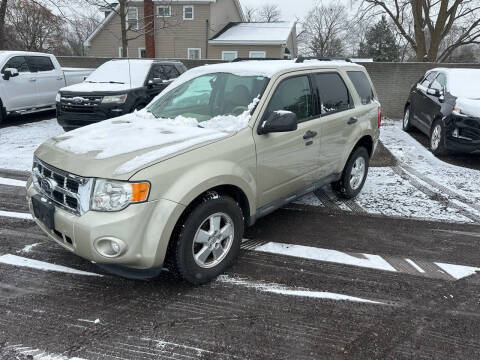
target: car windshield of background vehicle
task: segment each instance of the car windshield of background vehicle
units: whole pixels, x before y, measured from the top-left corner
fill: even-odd
[[[266,86],[268,78],[261,76],[240,76],[227,73],[214,73],[201,76],[184,83],[173,89],[151,104],[148,109],[152,114],[158,118],[174,119],[180,117],[190,119],[196,119],[202,127],[202,122],[208,121],[214,118],[228,123],[236,121],[236,118],[246,114],[249,116],[249,106],[253,103],[255,98],[259,98],[262,94]]]
[[[132,85],[133,88],[142,87],[150,70],[152,62],[147,60],[113,60],[103,64],[99,67],[91,74],[88,77],[85,81],[93,83],[118,84]]]
[[[450,72],[448,76],[447,88],[452,95],[460,98],[475,99],[480,99],[480,69],[456,69]]]

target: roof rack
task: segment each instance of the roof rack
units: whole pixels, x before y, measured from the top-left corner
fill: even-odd
[[[332,57],[307,57],[299,56],[295,61],[295,63],[302,63],[306,60],[310,60],[327,61],[342,60],[340,61],[352,62],[350,58]]]
[[[240,58],[236,58],[230,62],[234,62],[251,61],[263,61],[280,60],[284,60],[286,59],[276,58],[244,58],[238,57]]]

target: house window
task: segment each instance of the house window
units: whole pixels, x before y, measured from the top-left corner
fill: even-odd
[[[146,49],[144,48],[138,48],[138,57],[141,58],[146,58]]]
[[[193,60],[197,60],[201,59],[201,48],[188,48],[188,59]]]
[[[229,61],[231,61],[237,58],[238,58],[238,51],[222,51],[222,60]]]
[[[266,51],[250,51],[249,54],[249,58],[266,58]]]
[[[138,8],[134,7],[128,7],[127,10],[127,28],[130,29],[138,30]]]
[[[194,20],[194,6],[192,5],[187,5],[183,7],[183,19],[186,20]]]
[[[160,5],[162,6],[157,6],[157,16],[162,17],[171,17],[171,6],[165,5]]]
[[[123,47],[119,47],[118,50],[118,57],[121,58],[123,57],[122,52],[123,54]],[[128,48],[127,49],[127,58],[128,56],[129,53]]]

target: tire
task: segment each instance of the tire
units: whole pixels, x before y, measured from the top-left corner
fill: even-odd
[[[1,124],[5,121],[6,117],[6,112],[4,108],[3,109],[3,104],[0,99],[0,124]]]
[[[370,158],[367,150],[363,147],[358,147],[351,155],[343,171],[341,179],[339,181],[332,183],[332,189],[341,197],[347,199],[355,198],[361,191],[367,178]]]
[[[402,122],[403,126],[403,130],[406,132],[410,132],[412,130],[411,119],[411,113],[410,106],[407,106],[404,113],[404,117]]]
[[[180,225],[178,234],[172,238],[172,248],[168,255],[167,266],[177,276],[195,285],[208,283],[229,268],[239,253],[244,230],[244,222],[242,210],[236,201],[227,196],[210,195],[199,204],[193,210]],[[229,234],[226,238],[221,235],[222,230]]]
[[[448,152],[445,145],[445,127],[442,120],[438,119],[433,123],[430,133],[429,142],[429,146],[431,151],[435,156],[439,156],[446,155]]]

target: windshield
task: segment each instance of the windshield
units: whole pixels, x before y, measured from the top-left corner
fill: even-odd
[[[144,84],[152,62],[145,60],[114,60],[105,63],[99,67],[91,74],[87,77],[86,82],[97,83],[104,83],[125,84],[134,87],[142,87]]]
[[[202,122],[221,119],[234,122],[236,117],[239,117],[250,110],[249,106],[254,103],[254,100],[262,95],[268,81],[268,78],[261,76],[242,76],[226,73],[213,73],[197,77],[180,85],[164,95],[150,105],[148,109],[156,118],[167,118],[174,119],[179,117],[196,119],[202,128]]]
[[[455,96],[461,98],[476,99],[480,99],[480,69],[456,69],[449,72],[448,86],[450,93]]]

